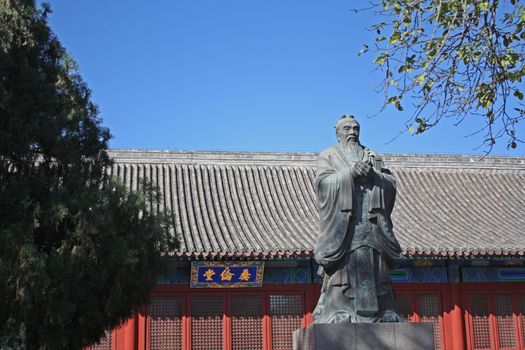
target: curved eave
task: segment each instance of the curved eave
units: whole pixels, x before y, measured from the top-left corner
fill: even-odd
[[[525,256],[525,249],[513,249],[495,248],[491,249],[483,248],[459,248],[454,250],[426,248],[412,248],[403,250],[403,256],[410,258],[476,258],[521,257]],[[255,252],[257,251],[247,252],[176,252],[170,255],[181,258],[198,259],[211,259],[211,260],[224,258],[235,259],[244,259],[248,258],[253,259],[286,258],[313,257],[313,251],[307,250],[300,250],[297,251]]]
[[[236,252],[176,252],[171,255],[181,258],[186,258],[192,260],[213,260],[226,258],[231,259],[251,259],[260,260],[280,258],[289,258],[308,257],[312,257],[313,253],[310,251],[288,251],[266,252],[246,252],[242,253]]]

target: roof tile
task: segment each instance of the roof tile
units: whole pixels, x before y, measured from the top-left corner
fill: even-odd
[[[140,180],[147,178],[159,187],[164,199],[155,210],[170,210],[174,219],[174,229],[181,239],[180,255],[203,256],[275,256],[310,255],[318,232],[318,221],[313,184],[317,154],[310,153],[191,152],[186,151],[111,151],[115,164],[109,171],[112,175],[121,177],[128,188],[137,190]],[[525,255],[525,158],[513,157],[484,157],[443,155],[388,155],[383,156],[398,182],[398,196],[393,215],[394,229],[406,255],[436,256],[493,255]]]

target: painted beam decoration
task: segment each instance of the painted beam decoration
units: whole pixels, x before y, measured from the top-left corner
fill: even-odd
[[[262,287],[264,271],[264,262],[262,261],[193,261],[191,264],[191,279],[190,288],[228,288],[251,287]]]
[[[520,267],[512,268],[504,268],[490,267],[486,268],[472,267],[464,267],[463,270],[463,281],[466,282],[525,282],[525,268]]]

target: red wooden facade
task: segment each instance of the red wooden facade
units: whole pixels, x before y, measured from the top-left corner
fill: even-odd
[[[298,327],[305,326],[312,322],[312,312],[319,294],[320,284],[290,284],[286,285],[266,285],[262,288],[194,289],[182,285],[158,286],[152,295],[151,302],[148,308],[131,319],[122,327],[114,331],[98,345],[92,347],[93,350],[222,349],[291,349],[291,332]],[[395,283],[399,310],[409,322],[433,322],[436,349],[456,350],[461,349],[525,349],[525,283]]]

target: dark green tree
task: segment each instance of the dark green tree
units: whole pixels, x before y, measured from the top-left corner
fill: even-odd
[[[515,148],[524,140],[518,136],[518,123],[525,118],[523,78],[525,74],[525,5],[517,0],[381,0],[369,7],[382,21],[371,26],[376,35],[373,44],[366,44],[361,53],[369,51],[375,54],[374,62],[384,71],[385,107],[392,104],[401,112],[408,101],[412,106],[406,130],[416,134],[423,133],[439,123],[444,118],[454,118],[457,124],[466,118],[479,118],[479,131],[483,136],[482,142],[489,152],[497,139],[503,138],[509,148]]]
[[[174,248],[177,242],[170,233],[167,215],[155,214],[140,194],[127,191],[120,182],[105,175],[111,161],[106,153],[110,134],[97,116],[97,109],[90,99],[90,90],[82,80],[75,65],[47,24],[48,5],[36,5],[34,0],[0,0],[0,347],[27,349],[77,349],[97,341],[107,329],[117,326],[148,300],[156,274],[162,266],[161,256]],[[154,189],[145,187],[153,202],[157,197]]]

